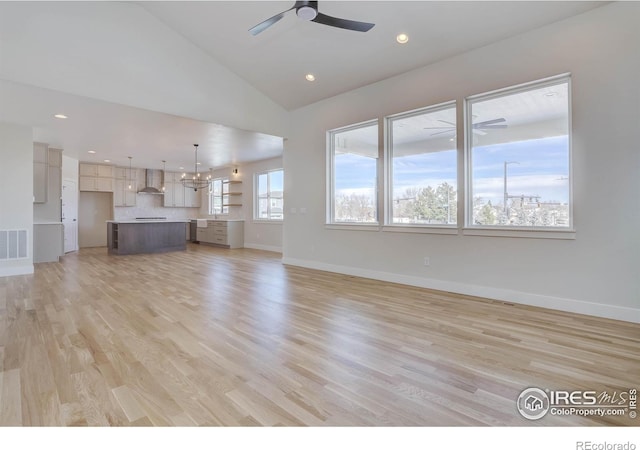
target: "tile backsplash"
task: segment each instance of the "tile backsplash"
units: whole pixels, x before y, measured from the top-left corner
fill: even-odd
[[[200,208],[172,208],[163,206],[163,195],[138,194],[136,197],[136,206],[130,207],[114,207],[114,220],[130,220],[139,217],[165,217],[168,219],[189,219],[199,217]]]

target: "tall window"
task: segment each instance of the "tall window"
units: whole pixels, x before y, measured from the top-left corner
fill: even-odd
[[[329,223],[378,223],[377,200],[377,169],[379,152],[378,147],[378,128],[376,121],[331,131],[330,136],[330,212]]]
[[[283,220],[284,205],[283,204],[283,192],[284,188],[283,169],[279,169],[256,174],[255,186],[256,188],[256,197],[254,218],[258,220],[274,220],[279,221]]]
[[[568,76],[467,99],[466,127],[470,167],[470,189],[467,221],[469,226],[527,228],[571,227],[569,103],[570,87]]]
[[[455,102],[394,116],[388,118],[388,150],[390,166],[390,183],[389,224],[442,225],[456,224],[457,219],[457,155],[456,132],[456,109]]]
[[[228,192],[228,178],[220,178],[212,180],[209,189],[209,215],[220,214],[228,214],[228,207],[224,206],[226,195]]]

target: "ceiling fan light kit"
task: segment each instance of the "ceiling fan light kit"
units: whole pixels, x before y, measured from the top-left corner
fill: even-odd
[[[273,25],[284,17],[285,13],[295,9],[297,16],[304,20],[330,26],[354,31],[365,32],[374,27],[374,24],[333,17],[323,14],[318,11],[318,1],[296,1],[292,7],[256,25],[248,31],[255,36]]]
[[[312,7],[308,6],[300,6],[296,11],[297,16],[302,19],[305,20],[310,21],[314,19],[315,19],[318,14],[317,10]]]

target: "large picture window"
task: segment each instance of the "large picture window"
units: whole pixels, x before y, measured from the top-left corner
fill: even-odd
[[[473,227],[535,228],[567,228],[572,227],[570,177],[570,80],[567,76],[467,99],[466,126],[470,184],[467,225]]]
[[[329,223],[350,223],[373,224],[378,222],[377,194],[377,176],[379,152],[378,147],[378,126],[376,121],[331,131],[329,135],[330,143],[330,212]]]
[[[255,195],[256,196],[254,218],[257,220],[272,220],[279,221],[283,220],[284,205],[283,204],[284,178],[283,169],[278,169],[256,174],[255,183],[255,187],[256,191]]]
[[[390,168],[390,195],[388,224],[435,225],[448,225],[457,223],[457,166],[456,111],[455,102],[389,117],[387,125],[388,135],[387,140]]]

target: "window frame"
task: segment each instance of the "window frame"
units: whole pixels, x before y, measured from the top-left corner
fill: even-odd
[[[456,178],[454,185],[458,196],[456,215],[456,223],[452,224],[395,223],[393,221],[393,132],[392,121],[397,120],[452,108],[455,110],[456,124],[454,131],[454,137],[457,137],[459,129],[458,117],[459,113],[458,105],[456,100],[450,100],[448,101],[424,107],[391,115],[384,117],[384,129],[385,135],[384,144],[384,183],[385,187],[384,204],[384,231],[391,231],[422,232],[426,233],[433,232],[445,234],[457,233],[459,227],[458,212],[460,208],[459,152],[460,152],[459,146],[455,145],[456,157],[456,166],[455,170]]]
[[[572,86],[571,73],[568,72],[544,78],[436,104],[328,130],[326,134],[325,213],[325,228],[335,230],[376,231],[492,237],[571,240],[576,239],[574,208],[574,190]],[[471,115],[472,105],[476,102],[565,83],[567,84],[567,129],[568,153],[567,157],[568,169],[568,226],[526,226],[480,225],[473,224],[472,166],[473,134]],[[456,224],[412,224],[392,223],[393,216],[392,199],[393,167],[392,160],[390,124],[393,119],[421,114],[427,111],[452,106],[456,108],[456,166],[457,211]],[[335,211],[335,134],[372,125],[378,126],[378,154],[376,164],[376,222],[336,222],[334,217]]]
[[[274,219],[270,218],[271,214],[271,208],[270,201],[272,197],[271,194],[271,173],[276,172],[282,172],[284,181],[284,168],[276,168],[254,173],[254,196],[253,219],[256,222],[265,222],[274,223],[283,222],[284,218],[284,190],[283,188],[282,200],[283,204],[282,213],[282,218],[278,219]],[[263,218],[259,217],[259,210],[260,206],[259,179],[261,175],[267,175],[267,217]]]
[[[225,181],[229,182],[229,177],[219,177],[211,180],[208,191],[208,215],[212,216],[223,215],[229,215],[229,206],[225,207],[224,205],[225,189],[224,191],[225,184],[228,186]],[[213,186],[216,181],[221,181],[221,191],[220,196],[221,212],[215,212],[213,199],[216,197],[213,193]]]
[[[346,229],[366,231],[378,230],[381,226],[381,208],[383,208],[379,193],[382,192],[380,185],[381,183],[381,162],[383,158],[380,142],[380,120],[377,118],[341,127],[332,129],[326,132],[326,146],[326,171],[327,179],[326,188],[326,211],[325,226],[330,229]],[[378,141],[378,155],[376,159],[376,181],[375,185],[376,195],[375,205],[376,209],[376,222],[353,222],[335,221],[335,155],[334,136],[337,134],[361,128],[365,128],[374,125],[377,127]]]
[[[565,73],[554,76],[470,96],[464,97],[464,122],[463,126],[464,150],[464,220],[461,225],[463,235],[535,238],[570,239],[575,238],[573,186],[573,148],[572,125],[572,94],[571,73]],[[473,179],[472,175],[473,163],[472,153],[473,147],[472,107],[475,102],[494,99],[541,88],[558,85],[566,83],[568,86],[567,93],[568,113],[567,135],[568,143],[568,175],[569,203],[568,207],[569,223],[567,227],[514,226],[498,225],[479,225],[473,223]]]

